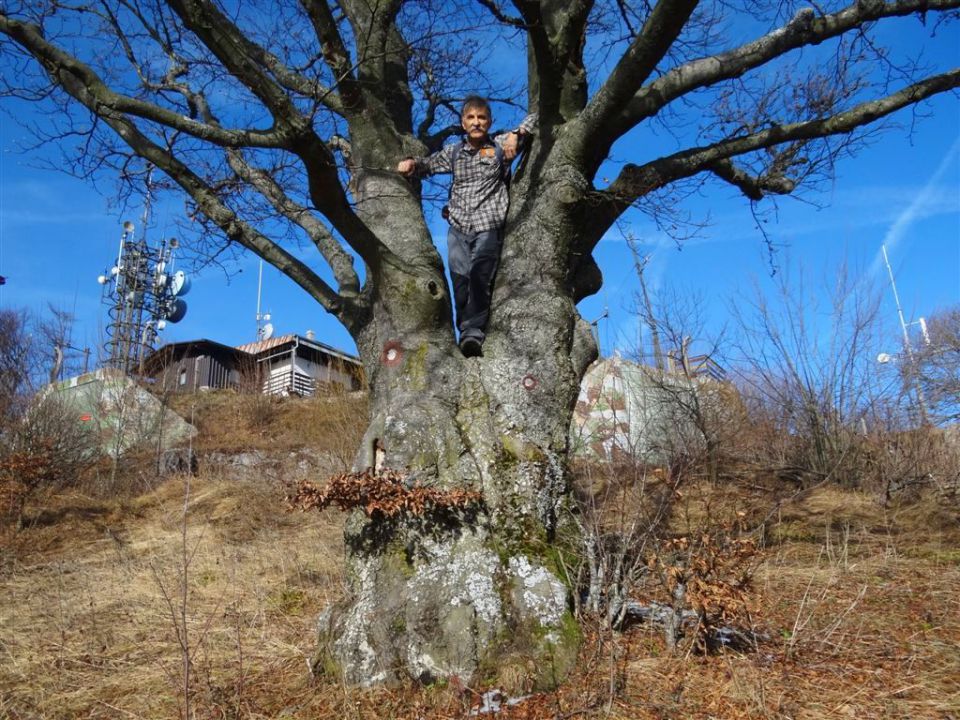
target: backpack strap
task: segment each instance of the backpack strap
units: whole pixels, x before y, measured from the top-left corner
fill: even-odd
[[[456,178],[456,166],[463,147],[463,142],[459,140],[453,147],[451,154],[451,173],[454,181]]]
[[[452,195],[453,186],[456,179],[456,168],[459,157],[462,150],[463,143],[461,140],[452,147],[450,159],[452,177],[448,191],[448,202],[443,207],[441,211],[442,217],[449,222],[449,205]]]
[[[494,143],[496,158],[501,167],[503,180],[505,184],[509,185],[512,173],[509,163],[505,162],[503,147],[499,143]]]

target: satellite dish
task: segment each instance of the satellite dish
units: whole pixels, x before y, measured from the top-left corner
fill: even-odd
[[[108,279],[105,275],[99,275],[97,279],[98,284],[103,285],[107,283]]]
[[[177,238],[176,237],[172,237],[170,238],[169,239],[169,245],[171,249],[175,249],[179,247],[179,242]]]
[[[261,339],[264,340],[270,339],[273,335],[274,331],[274,327],[272,323],[268,323],[262,328],[261,335]]]
[[[176,323],[183,319],[187,310],[187,305],[185,301],[180,298],[175,298],[166,313],[166,319],[173,323]]]
[[[170,284],[170,290],[173,295],[178,296],[188,295],[191,285],[189,277],[182,271],[177,271],[172,277]]]
[[[135,228],[134,224],[130,221],[125,221],[122,226],[125,233],[132,233]]]

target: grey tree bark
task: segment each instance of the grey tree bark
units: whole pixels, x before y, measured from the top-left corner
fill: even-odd
[[[868,33],[869,24],[954,13],[960,0],[878,0],[833,7],[801,7],[782,23],[782,4],[770,8],[770,29],[743,43],[719,35],[725,5],[669,0],[656,3],[514,0],[512,11],[491,0],[463,1],[451,17],[428,0],[239,2],[225,8],[212,0],[99,0],[72,5],[36,0],[0,6],[3,94],[54,104],[50,136],[66,145],[78,133],[85,138],[74,166],[86,175],[118,169],[135,179],[139,161],[151,163],[187,196],[214,250],[234,245],[249,249],[287,274],[348,328],[356,341],[371,387],[372,420],[357,456],[357,469],[380,465],[408,472],[410,483],[482,492],[482,508],[454,517],[368,518],[358,511],[347,522],[350,597],[324,616],[316,665],[358,683],[490,674],[516,664],[545,685],[560,679],[574,660],[579,637],[558,557],[566,492],[567,434],[580,379],[598,351],[576,304],[602,285],[592,250],[617,219],[632,208],[662,216],[672,209],[658,192],[699,175],[732,184],[753,202],[827,176],[838,156],[857,147],[861,129],[960,83],[956,68],[924,75],[905,61],[901,73],[869,74],[890,59]],[[426,224],[420,187],[391,171],[399,158],[435,150],[453,131],[437,123],[481,77],[455,38],[478,26],[492,40],[519,32],[525,38],[529,108],[539,111],[539,128],[511,186],[511,207],[483,358],[464,359],[455,344],[447,284]],[[711,116],[687,142],[667,143],[621,166],[604,165],[616,142],[644,124],[665,123],[689,101],[699,101]],[[799,51],[826,43],[834,53],[800,77],[787,72]],[[586,48],[597,32],[618,55],[602,69],[589,67]],[[329,268],[329,282],[287,236],[314,246]]]

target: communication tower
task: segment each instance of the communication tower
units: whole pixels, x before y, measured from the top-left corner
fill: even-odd
[[[106,358],[105,365],[127,373],[142,372],[144,359],[154,350],[155,341],[168,322],[177,323],[186,315],[187,305],[183,298],[189,291],[191,283],[186,273],[174,269],[174,253],[178,246],[177,238],[164,239],[158,244],[149,244],[146,234],[146,227],[149,214],[149,195],[143,217],[143,228],[139,239],[134,238],[135,227],[131,221],[124,222],[116,263],[97,278],[103,289],[103,301],[108,307],[107,339],[104,345]]]

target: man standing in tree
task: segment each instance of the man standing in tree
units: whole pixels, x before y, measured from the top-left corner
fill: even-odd
[[[450,224],[448,235],[448,255],[462,352],[467,357],[480,356],[490,307],[492,286],[499,260],[508,205],[508,187],[511,161],[517,156],[523,137],[533,132],[536,114],[529,114],[516,130],[491,137],[488,133],[493,120],[489,102],[484,98],[472,95],[464,103],[460,121],[465,132],[464,141],[448,145],[426,158],[405,158],[398,163],[397,171],[406,176],[425,176],[443,173],[453,173],[448,206],[443,211]]]

